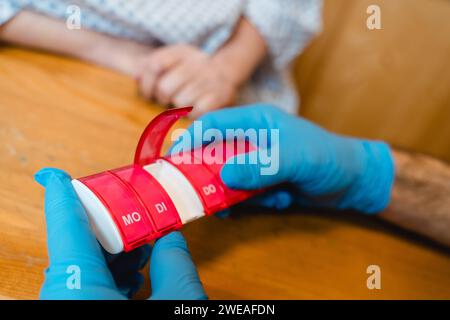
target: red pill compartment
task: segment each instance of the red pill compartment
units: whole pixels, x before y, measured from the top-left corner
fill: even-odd
[[[260,191],[256,190],[255,191],[239,190],[228,188],[223,182],[220,175],[222,169],[225,164],[230,158],[240,154],[252,152],[257,150],[257,147],[251,142],[244,140],[237,140],[233,141],[223,141],[214,146],[214,150],[220,150],[219,154],[212,154],[209,150],[210,146],[202,146],[202,157],[204,165],[209,169],[220,182],[225,194],[227,205],[229,207],[235,204],[243,201],[251,197],[256,194],[260,193]]]
[[[186,163],[182,161],[182,155],[174,155],[163,159],[176,167],[187,179],[194,188],[202,203],[204,209],[205,215],[209,215],[221,210],[227,208],[227,199],[221,182],[203,163]]]
[[[127,252],[133,243],[141,241],[153,233],[152,226],[147,215],[147,210],[137,198],[134,192],[116,175],[108,171],[96,175],[78,179],[84,184],[99,198],[108,210],[117,225],[124,243],[124,248]]]
[[[181,220],[173,202],[165,190],[155,178],[140,166],[134,164],[134,166],[114,172],[116,174],[122,179],[128,183],[136,193],[143,206],[145,207],[148,215],[153,227],[156,232],[163,232],[175,229],[181,225]]]
[[[180,170],[192,184],[200,197],[204,206],[207,215],[217,212],[246,199],[247,199],[260,191],[256,191],[234,190],[227,187],[221,179],[220,172],[223,166],[228,159],[236,155],[257,150],[255,146],[248,141],[238,140],[239,141],[218,142],[213,145],[203,146],[197,149],[190,151],[188,155],[184,154],[177,154],[164,158],[170,162]]]

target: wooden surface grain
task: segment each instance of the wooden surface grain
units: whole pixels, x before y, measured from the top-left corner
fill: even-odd
[[[37,169],[47,166],[62,168],[74,176],[81,176],[130,163],[137,140],[146,123],[162,110],[141,100],[138,96],[133,81],[121,75],[69,59],[14,49],[0,48],[0,298],[37,298],[47,261],[45,228],[43,208],[43,190],[32,178]],[[347,213],[301,211],[297,209],[286,213],[266,212],[256,209],[250,209],[224,220],[213,217],[194,222],[184,229],[193,257],[210,298],[274,298],[278,299],[329,298],[450,298],[450,257],[448,251],[422,239],[388,225],[375,218]],[[373,264],[381,266],[382,290],[368,290],[366,286],[366,268]],[[147,276],[147,289],[141,290],[140,298],[149,293]],[[186,126],[189,122],[181,121],[179,126]]]

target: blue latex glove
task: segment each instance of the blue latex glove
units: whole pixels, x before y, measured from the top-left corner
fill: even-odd
[[[180,232],[174,232],[156,241],[153,250],[147,245],[130,252],[113,255],[107,254],[98,243],[91,229],[87,215],[72,186],[70,177],[63,171],[56,169],[44,169],[35,174],[35,180],[46,188],[45,197],[45,208],[47,228],[47,236],[49,260],[49,266],[45,274],[45,281],[41,289],[40,297],[44,299],[126,299],[136,292],[143,283],[143,277],[138,271],[146,264],[151,253],[150,264],[150,276],[152,287],[152,294],[151,299],[203,299],[207,298],[188,250],[185,240]],[[79,281],[75,280],[79,274]]]
[[[256,189],[269,187],[287,182],[289,187],[272,190],[268,193],[251,201],[270,207],[282,209],[294,202],[304,205],[344,209],[353,209],[371,214],[383,210],[389,202],[394,176],[394,166],[389,146],[382,142],[363,140],[333,134],[304,119],[290,115],[275,107],[265,104],[258,104],[248,106],[223,109],[209,113],[198,119],[202,124],[203,133],[210,128],[219,129],[225,138],[227,129],[279,129],[279,141],[269,141],[267,149],[275,150],[279,147],[279,171],[273,175],[261,175],[262,163],[249,164],[248,155],[239,155],[238,158],[245,157],[245,164],[241,164],[235,159],[232,165],[229,160],[222,169],[221,176],[227,186],[238,189]],[[171,153],[186,147],[187,136],[194,137],[194,141],[191,147],[197,147],[206,141],[194,134],[194,126],[191,126],[178,140]]]

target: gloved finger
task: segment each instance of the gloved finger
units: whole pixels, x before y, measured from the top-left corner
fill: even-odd
[[[274,127],[272,114],[282,112],[278,108],[265,104],[255,104],[247,106],[221,109],[210,112],[202,116],[191,124],[182,135],[181,134],[169,150],[169,154],[173,154],[178,152],[193,149],[199,147],[204,144],[207,144],[211,141],[203,141],[203,136],[200,131],[205,131],[209,129],[216,129],[220,131],[224,138],[226,138],[227,130],[232,129],[240,129],[244,130],[253,129],[265,129]],[[269,147],[271,143],[269,134],[267,144]],[[267,108],[271,112],[264,112]]]
[[[291,206],[294,200],[292,195],[289,191],[283,190],[271,190],[262,194],[254,196],[248,199],[243,202],[236,205],[232,208],[241,208],[258,206],[270,209],[275,209],[281,211],[286,209]],[[231,209],[226,209],[214,214],[218,217],[222,219],[228,218],[231,215],[232,211]]]
[[[255,151],[244,154],[240,154],[227,160],[221,171],[221,179],[228,187],[234,189],[253,190],[266,188],[288,181],[288,171],[283,169],[283,163],[271,164],[272,167],[268,167],[260,162],[260,157],[256,154],[261,151]],[[273,161],[279,161],[282,159],[276,159]],[[280,170],[276,170],[276,167],[281,168]]]
[[[285,190],[271,190],[261,195],[257,195],[241,203],[240,205],[245,206],[261,206],[266,208],[280,210],[284,210],[288,208],[293,202],[293,197],[291,193]]]
[[[220,217],[218,218],[224,219],[229,217],[231,213],[231,210],[229,209],[225,209],[223,210],[216,213],[215,212],[215,216]]]
[[[175,231],[156,241],[152,253],[150,263],[150,276],[152,288],[152,294],[151,299],[207,299],[207,297],[200,280],[195,266],[190,255],[185,239],[180,232]]]
[[[121,293],[129,297],[136,293],[142,285],[144,280],[142,276],[139,272],[146,264],[149,260],[151,252],[151,245],[145,245],[128,252],[124,252],[114,255],[104,252],[109,267],[117,286]]]
[[[106,266],[105,260],[99,245],[90,226],[87,215],[71,184],[71,178],[63,171],[58,169],[48,168],[44,168],[35,174],[35,180],[45,187],[45,209],[47,229],[47,239],[50,264],[60,263],[58,262],[76,261],[81,257],[99,265]]]
[[[124,296],[128,298],[131,298],[137,293],[144,283],[144,277],[141,273],[137,272],[125,272],[125,273],[118,275],[115,279],[116,286],[118,291]]]
[[[137,271],[143,268],[149,260],[151,253],[152,249],[150,245],[146,244],[135,249],[129,252],[122,252],[118,254],[111,254],[105,251],[104,252],[105,258],[110,269],[113,275],[117,273],[121,273],[125,271]]]

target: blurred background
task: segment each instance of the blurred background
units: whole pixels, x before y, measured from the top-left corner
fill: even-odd
[[[322,34],[314,40],[311,45],[296,62],[295,75],[302,101],[301,114],[334,131],[346,134],[386,140],[394,145],[415,151],[420,151],[450,162],[450,0],[327,0],[324,6],[324,28]],[[369,30],[366,26],[366,8],[373,3],[381,7],[382,30]]]

